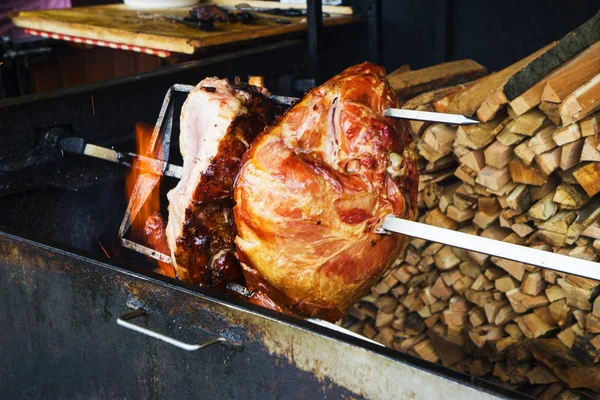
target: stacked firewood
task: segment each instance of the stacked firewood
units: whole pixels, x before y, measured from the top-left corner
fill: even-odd
[[[400,96],[415,96],[404,103],[405,108],[476,116],[482,124],[461,127],[410,121],[420,168],[419,199],[420,221],[428,224],[593,261],[597,260],[600,247],[600,62],[600,13],[565,37],[501,71],[486,75],[483,68],[469,59],[412,72],[406,66],[390,75],[390,81]],[[600,394],[600,282],[421,240],[412,239],[404,256],[360,302],[351,308],[343,326],[392,348],[476,376],[483,376],[543,398],[568,397],[570,389],[585,388]]]

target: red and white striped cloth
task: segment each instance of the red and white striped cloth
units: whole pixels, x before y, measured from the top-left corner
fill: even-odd
[[[107,47],[116,49],[132,51],[149,54],[161,57],[169,57],[172,53],[165,50],[161,50],[125,44],[110,42],[101,40],[84,38],[80,37],[49,32],[26,28],[25,33],[32,35],[61,40],[69,41],[77,43]]]

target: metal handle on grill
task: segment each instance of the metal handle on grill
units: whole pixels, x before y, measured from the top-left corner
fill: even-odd
[[[183,342],[162,334],[158,333],[154,331],[134,324],[129,321],[141,316],[145,315],[145,311],[141,308],[123,315],[117,319],[117,324],[124,327],[151,337],[158,339],[187,351],[197,351],[218,343],[222,343],[227,341],[225,338],[221,337],[213,339],[197,344],[191,344]]]

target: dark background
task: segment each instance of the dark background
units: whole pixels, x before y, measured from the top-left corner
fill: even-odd
[[[383,0],[383,63],[389,71],[408,63],[414,70],[447,61],[471,58],[493,71],[498,70],[528,55],[552,41],[557,40],[593,16],[600,8],[600,0],[574,0],[570,1],[540,0]]]

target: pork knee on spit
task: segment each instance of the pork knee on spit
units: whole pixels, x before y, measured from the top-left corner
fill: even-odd
[[[234,189],[237,254],[241,260],[249,289],[263,292],[281,307],[300,314],[336,320],[374,284],[397,258],[408,240],[399,235],[380,235],[375,232],[388,214],[414,220],[416,216],[418,174],[413,152],[408,148],[411,139],[405,122],[384,117],[385,108],[400,106],[386,78],[384,68],[368,63],[351,67],[310,92],[278,121],[257,138],[245,155]]]

